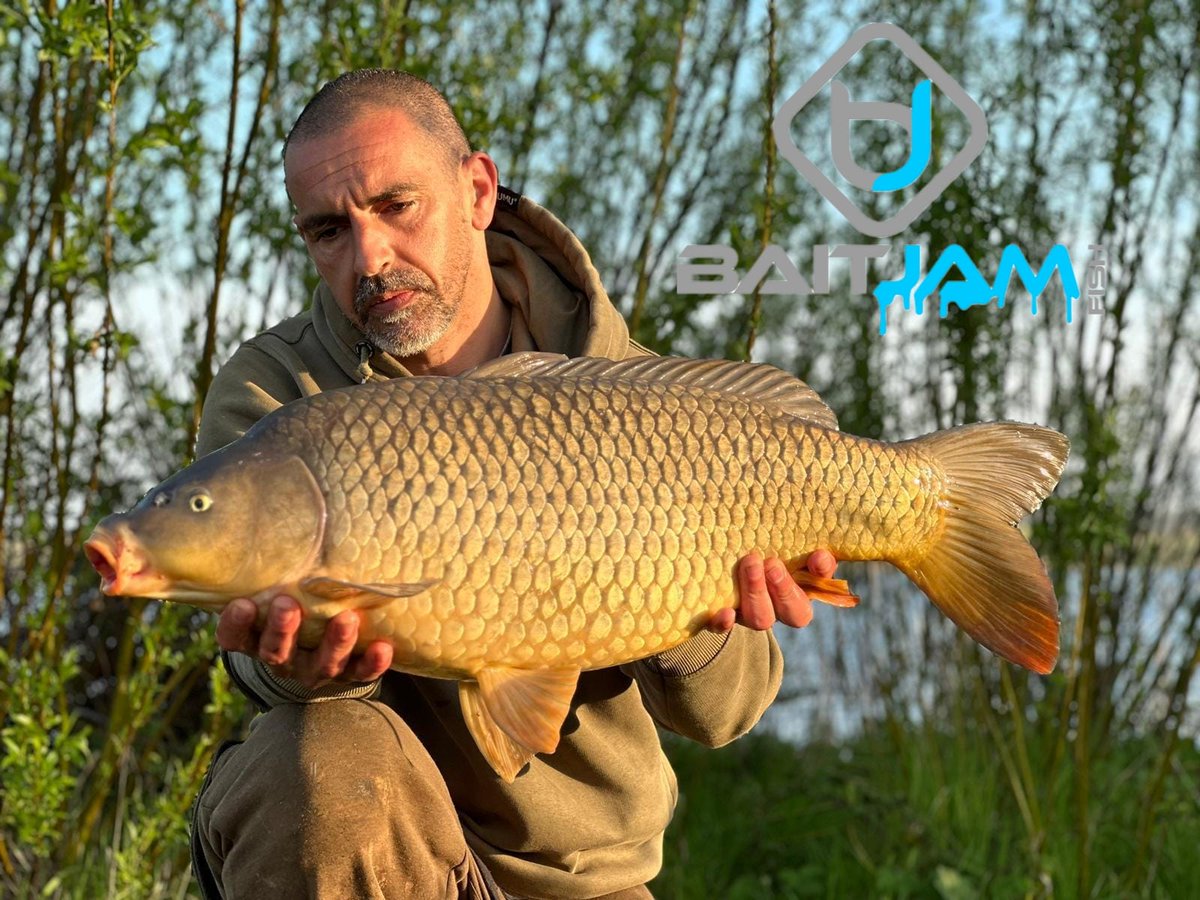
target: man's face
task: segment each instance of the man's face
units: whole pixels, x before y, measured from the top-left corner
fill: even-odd
[[[475,213],[472,181],[463,164],[452,165],[432,138],[401,112],[376,106],[359,112],[346,127],[289,146],[285,164],[287,188],[296,208],[295,221],[319,273],[342,310],[376,346],[401,358],[426,352],[445,335],[462,306],[472,260],[472,241],[480,217]]]

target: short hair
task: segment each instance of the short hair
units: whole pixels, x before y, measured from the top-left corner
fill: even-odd
[[[379,68],[369,68],[349,71],[326,83],[304,107],[284,141],[283,156],[292,143],[321,136],[346,125],[366,109],[376,107],[396,109],[408,116],[444,150],[446,163],[453,169],[471,153],[470,145],[450,105],[441,93],[425,80],[404,71]]]

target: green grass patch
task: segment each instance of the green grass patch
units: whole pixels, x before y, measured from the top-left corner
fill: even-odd
[[[1200,756],[1192,745],[1179,750],[1138,876],[1136,835],[1161,743],[1153,738],[1125,741],[1091,760],[1091,803],[1081,829],[1074,768],[1068,762],[1054,767],[1049,749],[1029,745],[1041,827],[1031,830],[989,734],[945,733],[913,725],[887,731],[880,729],[844,744],[796,747],[769,734],[754,734],[716,752],[676,739],[666,745],[680,781],[680,804],[666,838],[664,868],[652,887],[658,899],[716,897],[737,900],[864,897],[957,900],[990,897],[1079,897],[1081,859],[1087,859],[1087,896],[1170,898],[1196,896],[1195,862],[1200,841]]]

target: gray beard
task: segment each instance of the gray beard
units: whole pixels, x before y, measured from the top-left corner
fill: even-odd
[[[450,303],[427,278],[418,274],[409,275],[398,272],[386,272],[380,275],[360,279],[354,299],[354,310],[362,331],[375,347],[400,358],[411,357],[428,350],[445,335],[457,314],[460,303]],[[384,295],[403,290],[412,290],[418,292],[407,308],[385,315],[372,315],[371,310],[377,300]]]

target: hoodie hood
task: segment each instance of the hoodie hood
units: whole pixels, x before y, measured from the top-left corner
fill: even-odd
[[[579,238],[554,215],[528,198],[501,186],[494,216],[485,237],[494,282],[503,301],[513,308],[511,351],[539,350],[577,356],[624,358],[630,350],[627,324],[610,301],[597,272]],[[361,331],[342,313],[327,286],[321,281],[314,296],[312,319],[319,339],[347,375],[356,381],[392,378],[411,374],[396,358],[371,346]]]

